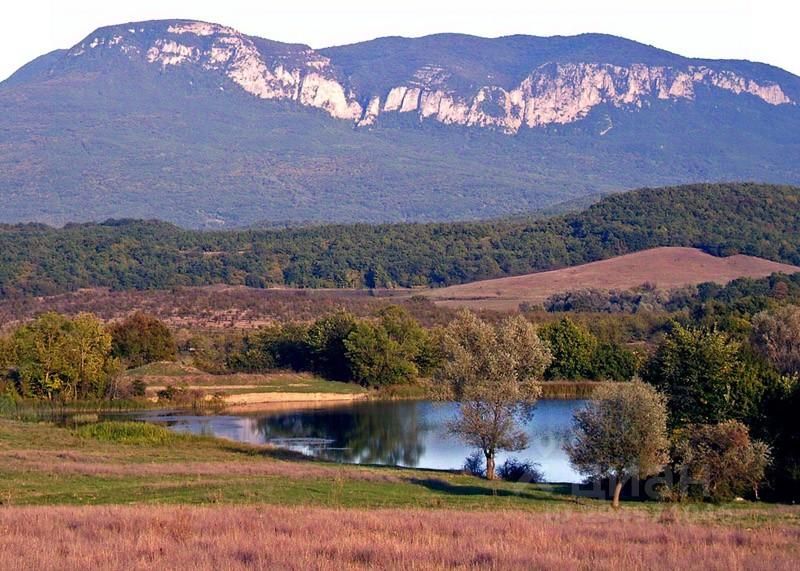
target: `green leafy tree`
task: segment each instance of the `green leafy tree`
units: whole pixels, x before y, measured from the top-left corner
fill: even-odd
[[[580,473],[597,478],[611,478],[614,484],[612,506],[619,507],[620,495],[624,482],[631,477],[643,478],[658,473],[668,461],[667,411],[665,398],[651,386],[638,381],[633,383],[603,388],[590,403],[575,413],[573,421],[573,439],[566,447],[570,462]]]
[[[106,329],[101,321],[91,314],[81,313],[71,320],[69,338],[66,344],[67,356],[68,361],[74,369],[75,380],[73,397],[84,398],[90,396],[98,397],[106,395],[112,380],[117,376],[119,362],[113,356],[113,337]]]
[[[637,374],[640,363],[639,357],[632,351],[616,343],[602,343],[597,345],[592,358],[591,374],[591,378],[600,380],[629,381]]]
[[[54,312],[47,312],[31,323],[16,330],[14,337],[17,370],[20,382],[20,391],[23,396],[37,396],[51,399],[63,391],[67,394],[71,392],[73,377],[66,360],[69,324],[67,318]]]
[[[593,358],[597,345],[597,339],[586,329],[569,318],[565,317],[557,321],[549,324],[541,328],[540,334],[549,346],[553,359],[545,374],[546,379],[583,379],[592,377],[593,365]]]
[[[344,342],[352,372],[356,381],[366,386],[382,386],[412,382],[421,373],[429,373],[435,365],[435,354],[433,350],[431,337],[405,309],[398,306],[389,306],[378,311],[374,321],[360,321]]]
[[[307,339],[312,365],[315,371],[332,380],[349,381],[352,377],[350,363],[347,357],[347,349],[344,342],[357,326],[357,319],[348,312],[340,310],[315,321],[308,331]]]
[[[369,387],[376,387],[407,383],[413,380],[417,374],[417,369],[412,360],[413,353],[391,336],[383,325],[366,322],[360,322],[353,330],[345,340],[344,344],[351,371],[356,382]]]
[[[110,332],[112,336],[112,354],[121,359],[130,367],[137,367],[149,363],[160,361],[174,360],[176,356],[176,344],[170,329],[159,319],[141,312],[138,312],[110,326]]]
[[[228,366],[234,370],[250,372],[264,372],[277,368],[284,369],[303,370],[311,368],[311,359],[307,341],[308,327],[302,324],[291,323],[282,325],[274,325],[260,328],[255,332],[244,337],[240,349],[232,353],[228,360]]]
[[[110,382],[116,373],[116,362],[111,356],[111,336],[95,316],[83,313],[72,319],[50,311],[34,321],[16,330],[13,337],[17,370],[20,382],[20,391],[23,395],[44,397],[50,399],[58,397],[68,400],[90,396],[104,396]]]
[[[486,459],[486,479],[495,479],[495,453],[500,450],[518,450],[527,446],[527,436],[520,425],[532,415],[532,408],[541,392],[539,381],[551,360],[550,350],[539,338],[532,324],[520,316],[508,318],[495,327],[487,323],[468,311],[462,311],[444,330],[442,340],[442,363],[437,373],[441,398],[456,400],[459,404],[459,417],[449,424],[449,430],[468,444],[480,448]]]
[[[643,371],[643,378],[667,395],[670,414],[670,424],[674,427],[690,424],[714,424],[728,419],[746,416],[758,400],[759,380],[740,358],[741,345],[726,334],[715,329],[686,327],[675,324],[659,346]]]
[[[785,377],[783,386],[773,391],[765,401],[764,413],[765,421],[765,434],[773,448],[773,460],[770,466],[769,475],[773,494],[776,499],[794,503],[800,502],[800,413],[800,381],[795,377]]]

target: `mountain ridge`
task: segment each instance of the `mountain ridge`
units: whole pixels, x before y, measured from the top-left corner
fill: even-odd
[[[800,78],[766,64],[692,59],[629,40],[598,34],[562,37],[508,36],[496,39],[447,34],[410,38],[386,38],[320,50],[248,36],[224,26],[187,19],[130,23],[100,28],[67,50],[51,52],[25,65],[0,86],[0,195],[6,202],[0,221],[41,221],[53,224],[118,217],[159,217],[190,227],[226,227],[276,221],[384,222],[477,219],[519,214],[590,195],[638,187],[722,180],[800,184]]]
[[[648,105],[653,97],[664,100],[695,99],[700,88],[709,87],[752,95],[771,105],[798,104],[785,90],[796,91],[791,83],[785,87],[777,81],[744,77],[732,69],[745,64],[760,69],[760,65],[727,60],[728,70],[707,67],[721,62],[688,58],[626,39],[600,34],[542,37],[520,35],[489,38],[458,34],[437,34],[415,38],[390,37],[354,44],[316,50],[305,44],[288,44],[242,34],[227,26],[192,20],[158,20],[101,27],[64,53],[52,52],[36,65],[24,69],[23,77],[34,79],[47,62],[58,61],[49,67],[50,76],[60,67],[69,67],[65,60],[121,51],[130,61],[140,57],[166,71],[171,67],[199,65],[205,71],[220,72],[248,93],[262,99],[293,100],[301,105],[322,109],[335,118],[352,120],[359,126],[373,126],[381,114],[417,112],[420,120],[431,119],[444,123],[493,128],[511,135],[523,127],[570,123],[584,118],[593,107],[606,102],[619,107]],[[371,83],[375,56],[382,59],[395,77]],[[478,50],[489,52],[486,64],[464,56]],[[498,59],[512,68],[497,76]],[[21,79],[15,73],[10,79],[12,85]],[[567,93],[567,81],[578,83]],[[464,95],[465,88],[476,93]]]

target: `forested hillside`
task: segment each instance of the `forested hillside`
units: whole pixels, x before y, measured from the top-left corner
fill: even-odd
[[[184,230],[164,222],[127,220],[68,225],[60,229],[34,224],[0,226],[0,292],[5,297],[20,294],[44,295],[100,285],[117,289],[142,289],[223,283],[254,286],[347,287],[439,286],[574,265],[658,246],[693,246],[718,256],[742,253],[796,264],[800,263],[800,187],[753,184],[705,184],[634,191],[605,198],[585,211],[539,220],[512,219],[481,222],[377,225],[335,225],[279,230],[252,230],[213,232]]]

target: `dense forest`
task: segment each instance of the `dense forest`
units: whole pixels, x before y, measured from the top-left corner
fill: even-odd
[[[117,289],[148,289],[221,283],[257,287],[279,285],[299,287],[388,287],[439,286],[569,266],[659,246],[695,246],[715,255],[748,254],[800,265],[800,188],[746,183],[692,185],[641,190],[610,196],[581,212],[544,219],[511,219],[480,222],[376,225],[333,225],[277,230],[260,229],[214,232],[191,231],[158,221],[112,220],[103,223],[71,224],[59,229],[38,224],[0,225],[0,296],[46,295],[95,286]]]

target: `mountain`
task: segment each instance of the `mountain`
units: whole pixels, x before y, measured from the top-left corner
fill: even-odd
[[[596,34],[548,38],[521,36],[488,39],[449,33],[413,39],[393,37],[319,50],[247,36],[223,25],[172,19],[100,28],[68,50],[57,50],[32,61],[0,85],[0,222],[39,221],[54,224],[119,217],[158,218],[189,227],[241,226],[274,222],[425,221],[486,218],[520,213],[634,187],[708,180],[754,180],[800,184],[800,78],[777,68],[752,62],[690,59],[624,39]]]

